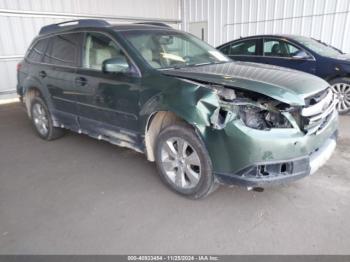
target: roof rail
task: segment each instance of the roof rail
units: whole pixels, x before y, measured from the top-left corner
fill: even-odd
[[[135,24],[138,24],[151,25],[163,27],[169,28],[173,28],[172,27],[164,23],[158,22],[140,22]]]
[[[78,27],[103,27],[110,26],[110,25],[107,21],[98,19],[77,19],[79,20],[74,20],[62,22],[61,23],[53,24],[42,27],[40,31],[39,30],[39,35],[47,34],[65,29],[70,28],[70,29]]]

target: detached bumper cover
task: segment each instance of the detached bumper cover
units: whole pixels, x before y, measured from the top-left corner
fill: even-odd
[[[317,149],[310,154],[303,157],[281,161],[257,163],[241,170],[234,174],[215,173],[216,177],[219,183],[234,185],[238,185],[250,187],[265,187],[271,185],[281,184],[297,180],[314,173],[331,157],[336,147],[337,132],[336,132],[324,142],[322,146]]]

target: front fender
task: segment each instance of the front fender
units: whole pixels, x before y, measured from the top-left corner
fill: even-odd
[[[217,96],[214,91],[204,86],[191,83],[182,82],[185,83],[179,87],[173,88],[167,88],[159,92],[150,98],[148,100],[143,106],[141,110],[140,117],[142,122],[142,126],[146,126],[151,116],[156,112],[163,111],[172,112],[188,123],[195,126],[200,129],[211,125],[210,118],[214,112],[219,106],[219,101]]]

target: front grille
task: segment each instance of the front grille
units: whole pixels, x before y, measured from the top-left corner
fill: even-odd
[[[306,106],[311,106],[316,104],[326,97],[328,93],[329,89],[330,88],[323,90],[305,99],[305,102]]]
[[[306,106],[302,109],[301,115],[302,117],[302,128],[305,133],[310,134],[315,134],[323,130],[332,117],[335,112],[335,108],[337,103],[336,99],[330,87],[327,90],[323,91],[305,99]]]

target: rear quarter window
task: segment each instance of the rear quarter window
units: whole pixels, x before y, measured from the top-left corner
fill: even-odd
[[[227,55],[229,55],[230,45],[226,45],[226,46],[220,48],[219,50],[223,53]]]
[[[257,42],[254,38],[254,40],[249,40],[243,41],[230,45],[230,47],[228,51],[229,53],[229,55],[256,55],[256,50]]]
[[[44,39],[37,41],[33,46],[28,52],[27,57],[28,60],[35,62],[40,62],[44,54],[47,47],[48,41],[48,39]]]

